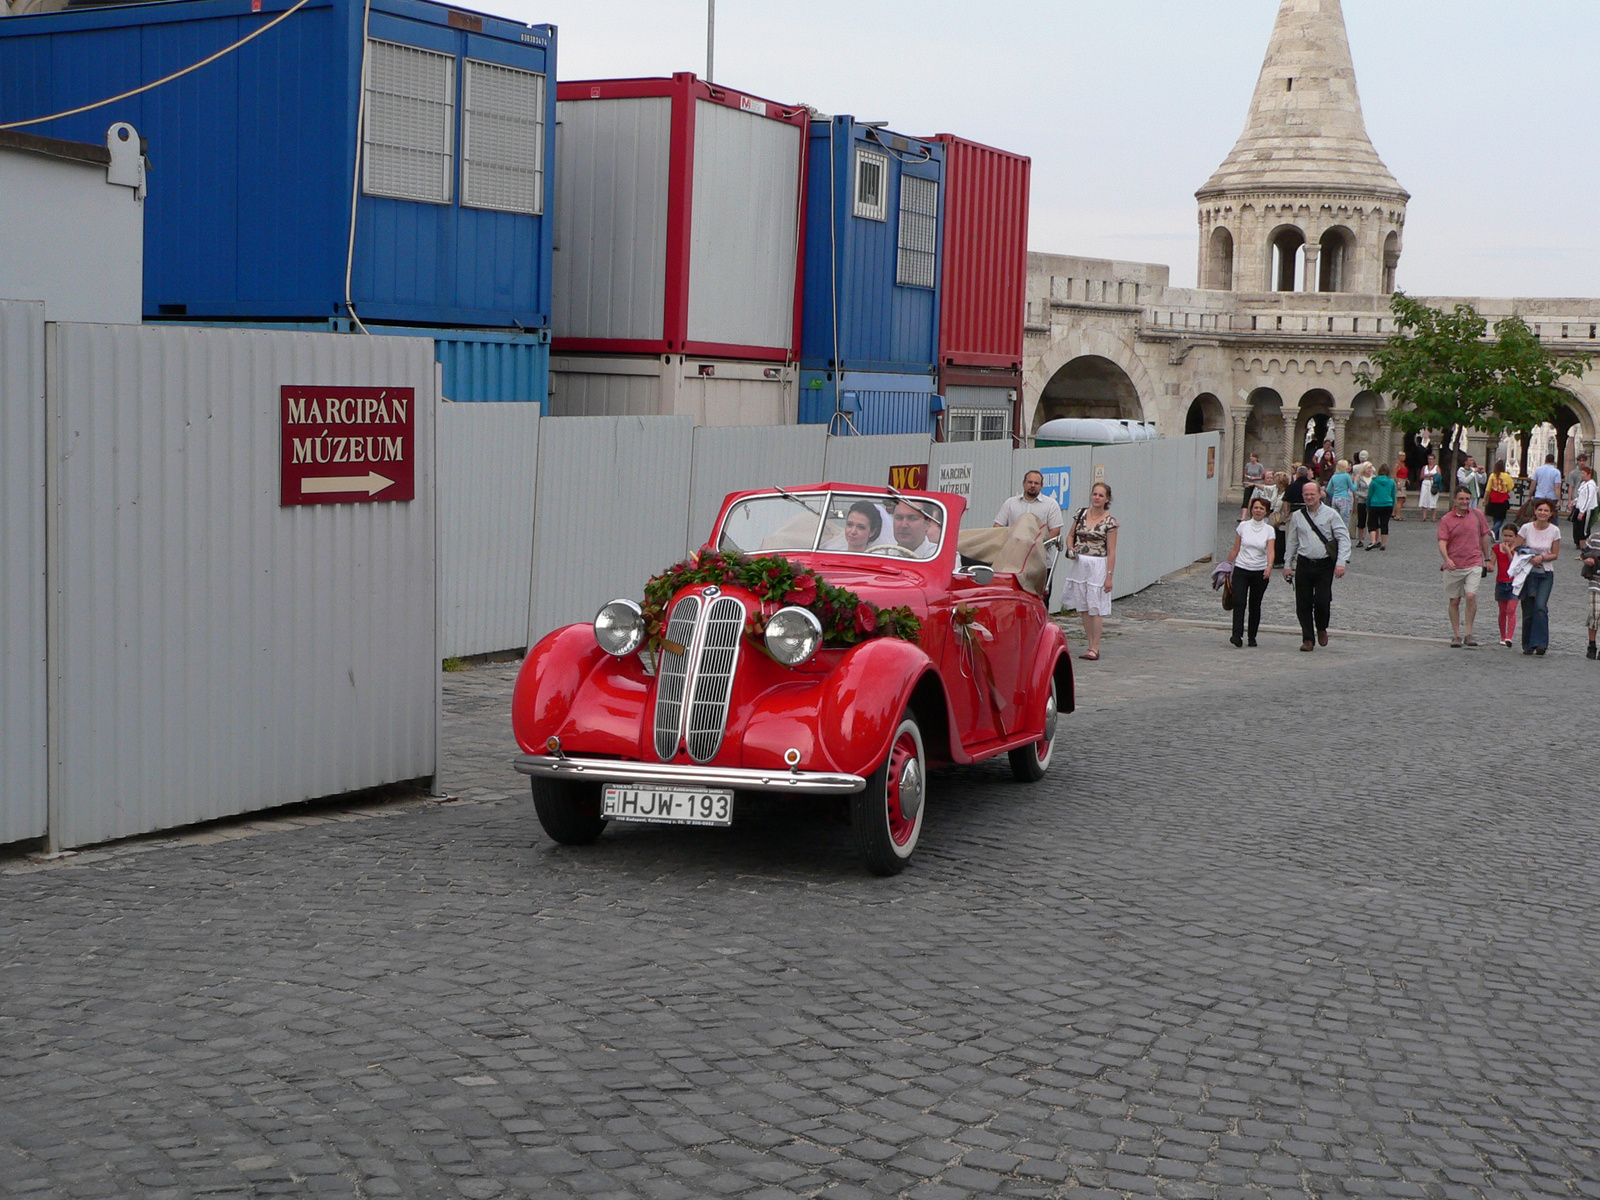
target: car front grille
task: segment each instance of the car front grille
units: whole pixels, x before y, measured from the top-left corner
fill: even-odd
[[[684,648],[682,653],[665,647],[660,654],[653,740],[658,757],[665,761],[674,757],[681,742],[686,742],[690,757],[700,763],[714,758],[723,740],[746,612],[743,604],[733,597],[718,596],[705,606],[701,597],[685,596],[672,608],[665,639]]]
[[[688,675],[688,655],[692,648],[701,605],[699,596],[683,597],[672,609],[666,631],[666,639],[683,650],[663,647],[659,654],[657,696],[654,725],[654,739],[657,754],[663,761],[670,760],[676,753],[682,730],[682,711]]]

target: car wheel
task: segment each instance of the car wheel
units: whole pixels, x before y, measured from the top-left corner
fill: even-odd
[[[885,760],[868,779],[865,788],[851,797],[851,816],[857,847],[871,872],[885,876],[897,874],[909,861],[919,840],[925,811],[926,769],[923,744],[916,719],[908,712],[899,724]]]
[[[589,845],[598,839],[606,823],[600,812],[601,806],[600,786],[596,784],[536,776],[531,779],[532,795],[537,816],[545,832],[555,841],[563,845]]]
[[[1046,703],[1044,737],[1024,747],[1010,751],[1008,756],[1014,779],[1023,782],[1036,782],[1044,777],[1051,765],[1058,720],[1058,713],[1055,682],[1052,678],[1049,696]]]

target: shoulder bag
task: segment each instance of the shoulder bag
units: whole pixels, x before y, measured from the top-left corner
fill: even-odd
[[[1321,529],[1308,510],[1302,509],[1299,513],[1324,547],[1329,562],[1337,564],[1337,538],[1331,539]],[[1298,561],[1295,568],[1298,569]]]

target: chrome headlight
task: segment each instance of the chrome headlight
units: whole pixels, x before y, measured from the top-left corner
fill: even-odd
[[[622,658],[636,651],[642,643],[645,632],[645,624],[640,606],[630,599],[623,598],[609,602],[598,611],[593,623],[596,642],[606,653]]]
[[[822,640],[822,626],[817,617],[807,609],[792,606],[781,609],[767,621],[765,633],[765,645],[774,658],[784,665],[797,666],[808,660],[820,647]]]

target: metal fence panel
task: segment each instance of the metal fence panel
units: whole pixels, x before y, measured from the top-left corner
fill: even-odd
[[[711,526],[728,492],[771,485],[790,486],[823,481],[827,432],[821,426],[753,427],[701,427],[695,428],[693,470],[686,547],[691,550],[701,546],[710,535]]]
[[[1092,473],[1101,474],[1114,490],[1113,510],[1119,525],[1117,567],[1114,580],[1113,599],[1130,595],[1210,554],[1216,519],[1215,481],[1204,481],[1205,446],[1218,441],[1215,434],[1156,439],[1150,442],[1092,447]],[[1086,505],[1091,480],[1073,500],[1076,507]],[[1204,511],[1211,523],[1203,537],[1196,509]]]
[[[640,599],[646,579],[684,556],[693,454],[693,422],[687,417],[558,417],[541,421],[528,646],[559,626],[591,619],[601,604],[620,595]]]
[[[49,380],[52,621],[51,835],[59,846],[81,845],[436,773],[439,661],[436,640],[433,355],[428,339],[190,328],[60,325],[53,330]],[[279,388],[283,384],[411,386],[416,394],[416,499],[410,502],[279,507]]]
[[[47,818],[47,717],[44,433],[45,429],[44,305],[0,300],[0,844],[44,836]]]
[[[929,489],[940,490],[940,467],[971,466],[966,512],[961,526],[968,529],[990,527],[998,510],[1008,495],[1020,493],[1020,480],[1013,481],[1013,452],[1010,440],[998,440],[934,444],[931,449],[929,464]]]
[[[920,434],[888,434],[878,435],[829,437],[826,446],[824,472],[827,481],[882,486],[888,483],[890,466],[928,463],[932,443],[927,436]]]
[[[439,542],[442,657],[457,657],[514,649],[527,645],[540,406],[532,403],[442,404],[439,408]]]

